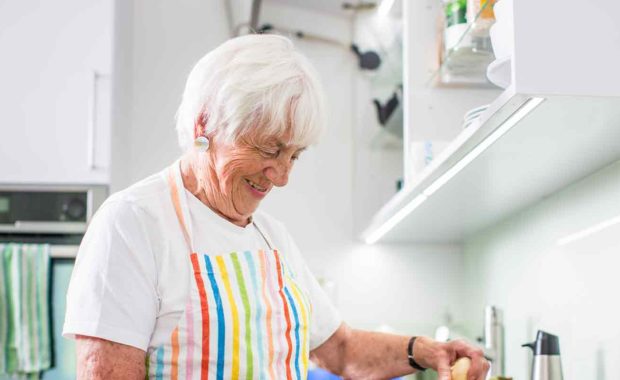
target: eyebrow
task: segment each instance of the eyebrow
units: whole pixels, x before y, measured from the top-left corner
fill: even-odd
[[[280,149],[287,147],[287,145],[281,141],[280,140],[276,140],[276,146]],[[300,153],[306,150],[306,147],[301,147],[300,149],[296,150],[296,153]]]

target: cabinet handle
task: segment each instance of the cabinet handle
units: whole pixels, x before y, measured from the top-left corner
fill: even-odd
[[[98,82],[101,75],[95,70],[93,69],[91,79],[91,89],[89,109],[88,136],[88,142],[87,140],[88,148],[88,166],[90,170],[95,170],[97,167],[95,161],[95,138],[96,130],[97,108],[97,96]]]

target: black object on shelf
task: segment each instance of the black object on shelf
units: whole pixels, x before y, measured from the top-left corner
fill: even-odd
[[[359,68],[367,70],[376,70],[380,66],[381,62],[381,58],[376,52],[372,51],[367,51],[363,53],[359,50],[359,47],[355,44],[351,44],[351,50],[355,53],[359,60]]]
[[[399,101],[398,95],[395,91],[391,98],[383,105],[376,99],[373,100],[373,104],[375,105],[379,122],[383,126],[385,126],[387,122],[398,106],[400,102]]]

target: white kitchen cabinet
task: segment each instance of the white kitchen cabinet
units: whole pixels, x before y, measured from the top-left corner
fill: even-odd
[[[0,1],[0,183],[92,183],[103,184],[109,182],[110,130],[110,79],[112,59],[113,0],[76,0],[42,1]]]
[[[438,88],[427,85],[432,74],[423,44],[430,45],[435,35],[428,21],[429,4],[437,5],[440,1],[428,0],[426,6],[413,2],[405,2],[405,187],[384,206],[368,224],[361,237],[367,242],[461,243],[469,236],[550,195],[615,161],[620,160],[620,76],[617,72],[620,62],[620,47],[620,27],[613,17],[620,11],[620,3],[614,0],[601,0],[594,4],[573,0],[500,0],[510,5],[513,41],[511,45],[512,67],[510,85],[505,91],[464,88]],[[447,148],[427,167],[417,172],[412,171],[412,146],[416,139],[442,138],[449,141]],[[464,131],[461,126],[463,113],[469,108],[486,103],[491,104],[478,121]]]

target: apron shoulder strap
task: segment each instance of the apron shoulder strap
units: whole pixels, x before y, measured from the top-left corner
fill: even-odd
[[[274,250],[274,247],[270,238],[267,232],[259,227],[257,223],[255,218],[252,218],[252,223],[254,227],[259,233],[260,234],[270,250]]]
[[[179,165],[179,161],[174,164],[176,165],[169,168],[167,177],[171,198],[180,227],[187,245],[191,253],[193,253],[193,245],[188,228],[189,219],[186,224],[186,222],[183,211],[182,203],[181,198],[179,192],[180,191],[179,186],[177,182],[177,175],[176,170],[179,170],[174,166]]]

